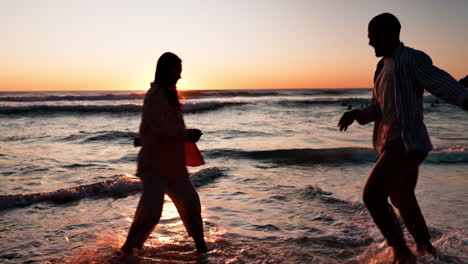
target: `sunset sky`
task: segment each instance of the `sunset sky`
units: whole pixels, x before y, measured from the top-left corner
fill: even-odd
[[[172,51],[183,59],[182,79],[179,83],[179,89],[341,88],[361,88],[372,87],[371,81],[377,60],[367,38],[367,24],[372,17],[383,12],[391,12],[399,18],[402,25],[401,39],[407,45],[424,51],[431,56],[435,64],[459,79],[468,74],[468,1],[464,0],[371,0],[367,1],[295,0],[176,1],[157,1],[81,0],[77,1],[57,0],[26,1],[20,0],[0,0],[0,33],[2,37],[0,52],[0,91],[37,90],[145,90],[152,80],[157,59],[164,51]]]

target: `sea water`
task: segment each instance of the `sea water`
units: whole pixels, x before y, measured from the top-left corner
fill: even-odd
[[[197,255],[172,202],[167,197],[162,219],[143,248],[133,257],[123,256],[119,251],[127,233],[141,192],[141,182],[134,175],[137,149],[132,145],[141,117],[142,101],[145,91],[85,92],[1,92],[0,100],[0,263],[302,263],[391,263],[391,252],[369,215],[361,200],[362,187],[378,155],[371,149],[372,124],[361,126],[355,123],[345,132],[338,131],[337,122],[345,110],[359,108],[367,104],[371,95],[370,89],[313,89],[305,90],[222,90],[180,92],[186,125],[204,131],[198,145],[205,158],[206,165],[191,169],[193,181],[201,197],[207,242],[210,252],[205,255]],[[419,257],[419,263],[468,263],[468,206],[468,155],[467,112],[425,94],[425,121],[435,147],[421,167],[416,194],[440,257],[436,260],[429,256]],[[406,233],[410,246],[415,247],[411,237]]]

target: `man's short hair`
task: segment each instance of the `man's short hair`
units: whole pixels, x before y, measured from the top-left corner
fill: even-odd
[[[387,32],[397,33],[399,34],[401,29],[401,25],[397,17],[392,14],[388,13],[383,13],[374,17],[369,23],[369,28],[376,29]]]

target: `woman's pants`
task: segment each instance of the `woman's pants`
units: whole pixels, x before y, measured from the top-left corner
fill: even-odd
[[[172,200],[176,207],[186,229],[189,235],[196,239],[203,239],[203,224],[201,214],[201,207],[199,197],[193,185],[188,177],[179,179],[171,180],[146,173],[142,173],[143,188],[143,192],[136,211],[135,216],[126,240],[125,245],[131,248],[141,248],[160,219],[162,212],[164,200],[164,195],[167,194]]]

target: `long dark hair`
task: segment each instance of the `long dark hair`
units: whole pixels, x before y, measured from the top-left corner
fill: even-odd
[[[180,100],[179,102],[176,86],[177,79],[174,79],[172,72],[175,68],[181,69],[182,60],[176,55],[170,52],[165,52],[167,53],[162,54],[158,60],[155,73],[155,80],[151,83],[151,87],[156,86],[164,91],[167,97],[168,101],[170,105],[179,108],[180,106]]]

